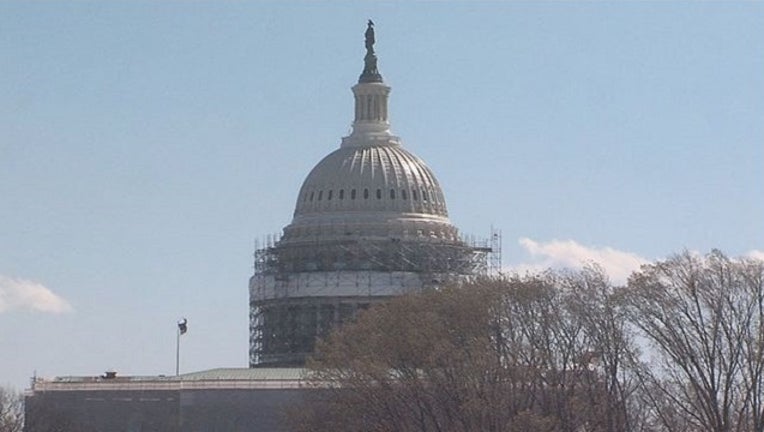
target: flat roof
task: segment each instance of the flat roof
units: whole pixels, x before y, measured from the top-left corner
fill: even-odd
[[[58,391],[128,390],[193,390],[216,389],[280,389],[301,388],[307,372],[305,368],[216,368],[208,370],[187,373],[176,376],[159,375],[155,376],[116,376],[108,378],[104,376],[60,376],[52,379],[36,378],[33,382],[31,392]]]

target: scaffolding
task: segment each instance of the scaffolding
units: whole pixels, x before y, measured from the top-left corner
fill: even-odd
[[[394,238],[358,239],[305,242],[289,242],[276,235],[267,236],[262,243],[257,242],[254,258],[254,275],[251,282],[250,313],[250,366],[299,366],[313,350],[316,339],[327,334],[329,330],[354,316],[356,312],[390,297],[390,286],[397,286],[401,292],[440,286],[449,282],[471,276],[497,274],[501,267],[501,232],[492,229],[489,240],[470,237],[451,240],[423,238],[403,239]],[[306,298],[291,295],[288,288],[295,279],[306,277],[314,284],[325,285],[330,294]],[[360,287],[354,295],[331,295],[334,284]],[[274,295],[264,297],[258,295],[267,285]]]
[[[491,226],[490,244],[491,242],[491,250],[488,256],[489,275],[496,276],[501,274],[502,270],[502,231]]]

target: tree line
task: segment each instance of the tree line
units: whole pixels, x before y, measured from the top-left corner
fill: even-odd
[[[730,258],[715,250],[704,257],[687,252],[641,267],[622,287],[612,283],[596,264],[579,271],[555,271],[481,279],[396,298],[365,312],[321,342],[309,364],[309,385],[316,388],[296,417],[295,428],[308,431],[499,431],[597,432],[601,431],[720,432],[764,432],[764,262]]]

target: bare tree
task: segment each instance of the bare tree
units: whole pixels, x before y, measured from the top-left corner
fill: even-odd
[[[625,312],[619,291],[612,285],[603,270],[596,266],[590,266],[579,272],[547,272],[541,275],[523,278],[513,277],[508,280],[500,314],[509,344],[504,350],[512,361],[535,373],[530,375],[537,381],[530,395],[544,395],[543,400],[553,401],[553,405],[544,407],[544,412],[553,414],[561,431],[640,431],[646,428],[645,415],[638,403],[639,386],[634,369],[638,365],[636,349],[629,331]]]
[[[626,295],[632,321],[652,345],[657,359],[640,374],[646,389],[647,401],[654,410],[657,421],[667,431],[764,432],[764,270],[764,264],[756,261],[730,259],[717,250],[704,257],[697,256],[687,252],[664,261],[645,266],[630,278]]]
[[[594,350],[585,354],[584,363],[588,363],[589,367],[596,372],[595,379],[591,384],[601,386],[601,392],[590,392],[589,406],[601,405],[599,416],[593,416],[602,422],[599,426],[608,431],[622,430],[635,431],[649,430],[646,411],[640,402],[641,392],[637,371],[640,365],[637,349],[628,322],[627,312],[624,304],[622,292],[611,283],[602,269],[596,265],[591,265],[580,272],[569,274],[563,282],[568,294],[567,307],[581,324],[587,339],[586,346]],[[596,399],[604,394],[603,400]]]
[[[0,432],[21,432],[23,428],[23,398],[20,393],[5,387],[0,387]]]
[[[636,431],[629,409],[635,385],[626,371],[635,355],[623,322],[612,323],[625,317],[615,301],[615,292],[602,272],[593,268],[581,273],[515,276],[499,280],[487,280],[397,298],[367,311],[319,345],[316,356],[309,365],[313,373],[312,384],[319,389],[303,419],[303,430],[494,431],[536,431],[563,432]]]
[[[489,372],[497,369],[490,364],[496,361],[484,348],[489,344],[488,301],[481,300],[491,295],[486,289],[459,301],[456,290],[449,289],[440,293],[430,292],[416,296],[405,296],[374,308],[359,316],[356,322],[341,329],[319,348],[319,353],[311,364],[317,385],[323,389],[329,402],[317,410],[325,412],[323,429],[312,419],[306,430],[475,430],[479,426],[485,426],[484,430],[496,430],[487,425],[495,420],[479,413],[490,409],[478,401],[487,390],[486,382],[496,378]]]

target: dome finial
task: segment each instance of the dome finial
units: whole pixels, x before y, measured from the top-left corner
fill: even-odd
[[[374,23],[370,18],[367,24],[367,28],[365,34],[365,40],[366,54],[364,58],[364,69],[359,78],[359,83],[366,83],[383,82],[382,77],[377,68],[377,58],[375,54],[373,46],[375,42]]]

